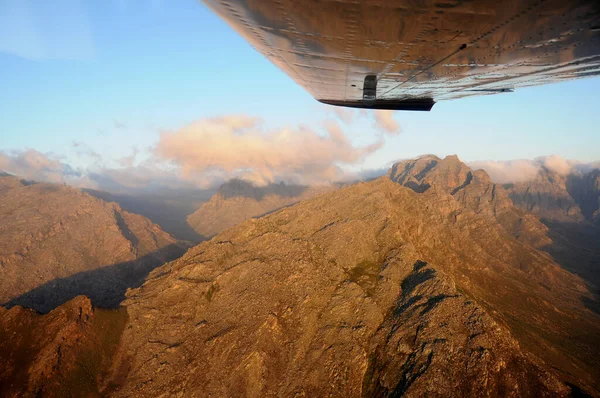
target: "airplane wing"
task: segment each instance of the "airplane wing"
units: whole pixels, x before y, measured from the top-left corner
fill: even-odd
[[[596,0],[203,0],[253,46],[318,100],[326,104],[375,109],[430,110],[435,102],[469,96],[510,92],[517,88],[600,75],[600,1]]]

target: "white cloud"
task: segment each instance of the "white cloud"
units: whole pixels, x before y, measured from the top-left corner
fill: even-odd
[[[485,170],[493,181],[497,183],[515,183],[529,181],[535,179],[541,169],[544,168],[550,171],[564,176],[573,172],[587,172],[594,168],[598,168],[599,163],[586,163],[565,159],[558,155],[549,155],[530,160],[523,159],[519,160],[501,161],[478,161],[470,162],[469,166],[474,169],[480,168]]]
[[[544,157],[539,159],[542,163],[547,169],[560,175],[566,175],[570,173],[572,169],[573,162],[571,162],[557,155],[549,155],[551,156]]]
[[[475,161],[468,164],[472,169],[482,169],[486,171],[490,177],[492,181],[500,184],[513,182],[512,183],[528,181],[534,179],[540,170],[540,165],[534,161],[528,160],[512,160],[510,161]]]
[[[394,135],[398,135],[401,131],[400,127],[397,121],[393,117],[395,111],[387,110],[375,110],[374,113],[375,124],[377,128],[383,131],[388,134]]]

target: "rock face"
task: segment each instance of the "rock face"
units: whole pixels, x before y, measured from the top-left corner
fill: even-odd
[[[203,237],[197,234],[187,222],[187,217],[213,196],[215,190],[181,190],[166,193],[161,191],[157,192],[128,194],[113,193],[88,189],[82,190],[93,196],[108,202],[116,202],[123,210],[144,216],[159,226],[166,232],[181,240],[185,240],[196,244],[202,241]]]
[[[239,179],[229,181],[221,186],[213,197],[188,217],[188,224],[199,234],[207,238],[211,237],[230,227],[250,218],[264,215],[281,208],[338,188],[334,185],[309,187],[297,185],[273,184],[263,187],[256,187],[250,183]]]
[[[127,319],[126,310],[94,310],[89,299],[79,296],[45,315],[40,315],[29,309],[14,307],[9,310],[0,307],[0,397],[100,396],[100,388],[108,393],[112,387],[101,383],[111,365],[112,357],[118,346],[120,337]]]
[[[188,246],[182,242],[178,241],[144,217],[123,211],[117,204],[104,202],[76,189],[53,184],[27,183],[10,176],[0,177],[0,286],[0,306],[20,305],[46,312],[80,294],[86,294],[97,306],[115,306],[121,301],[127,288],[139,285],[151,269],[183,254]]]
[[[588,173],[581,175],[571,175],[567,177],[567,185],[571,195],[578,204],[584,217],[595,224],[600,226],[600,169],[594,169]]]
[[[458,292],[453,281],[441,272],[423,262],[417,261],[409,274],[401,283],[402,293],[386,314],[382,323],[373,337],[369,364],[363,380],[362,396],[421,396],[425,393],[436,396],[558,396],[568,394],[568,389],[521,352],[517,343],[479,306]]]
[[[548,229],[535,216],[519,210],[514,207],[507,191],[500,184],[494,184],[484,170],[472,170],[454,155],[448,156],[444,160],[432,155],[428,155],[412,160],[408,160],[394,164],[389,173],[390,179],[407,187],[418,193],[427,191],[443,193],[451,195],[463,206],[485,216],[494,218],[510,233],[520,240],[539,248],[551,243],[547,236]]]
[[[600,218],[600,170],[596,169],[586,173],[574,171],[567,175],[561,175],[542,167],[534,180],[516,184],[507,184],[510,196],[516,207],[540,217],[547,227],[546,235],[552,242],[540,245],[567,269],[581,276],[588,284],[591,291],[595,293],[596,300],[587,304],[600,314]]]
[[[116,396],[202,395],[214,396],[392,396],[403,393],[409,396],[453,396],[476,395],[503,396],[562,396],[570,393],[565,381],[598,395],[600,318],[584,306],[580,297],[592,298],[583,281],[526,242],[520,241],[485,211],[477,212],[463,196],[429,188],[418,193],[384,177],[371,182],[356,184],[291,206],[259,219],[248,220],[191,249],[184,257],[153,271],[144,285],[129,292],[125,303],[130,318],[115,365],[129,371]],[[449,173],[454,190],[465,183]]]
[[[581,222],[585,220],[580,207],[569,191],[570,185],[570,177],[561,175],[542,167],[534,180],[530,181],[513,184],[509,184],[510,196],[515,206],[524,211],[532,213],[537,215],[541,218],[565,222]]]

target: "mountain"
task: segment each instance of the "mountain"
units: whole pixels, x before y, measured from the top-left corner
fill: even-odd
[[[451,195],[463,206],[485,216],[493,218],[501,224],[506,231],[522,241],[539,248],[551,243],[547,236],[547,227],[539,221],[537,217],[515,208],[506,190],[500,185],[494,184],[484,170],[472,170],[455,155],[448,156],[443,160],[433,155],[427,155],[415,159],[399,162],[393,165],[389,173],[390,179],[409,188],[418,193],[422,193],[428,190]]]
[[[511,198],[515,206],[523,210],[537,215],[542,218],[565,222],[581,222],[585,219],[577,202],[569,192],[569,177],[552,171],[542,166],[534,180],[506,185],[509,189]]]
[[[420,179],[435,189],[411,189],[402,185],[409,179],[395,178],[407,164],[396,164],[388,177],[349,186],[290,206],[258,219],[248,220],[191,249],[185,256],[152,272],[143,287],[129,291],[125,303],[130,319],[122,338],[123,349],[117,355],[119,367],[129,371],[117,396],[203,393],[218,396],[345,396],[406,394],[410,396],[443,395],[540,396],[560,396],[581,389],[598,395],[600,317],[583,302],[594,298],[583,281],[545,253],[518,239],[484,208],[503,208],[491,191],[477,203],[471,193],[458,194],[484,174],[466,169],[457,159],[436,160],[429,176]],[[482,186],[473,185],[474,192],[481,192]]]
[[[41,315],[32,310],[17,306],[10,309],[0,308],[0,388],[0,397],[100,396],[99,388],[103,388],[104,394],[111,390],[111,386],[99,386],[96,381],[102,378],[105,371],[110,368],[113,356],[119,345],[119,339],[128,318],[125,309],[111,310],[94,309],[88,297],[79,296],[53,310],[45,315]]]
[[[146,217],[176,238],[195,243],[201,242],[204,238],[196,233],[187,222],[187,217],[213,196],[215,190],[184,190],[180,189],[173,192],[156,191],[130,194],[108,192],[89,189],[83,189],[87,193],[105,201],[118,203],[123,210]]]
[[[567,269],[581,276],[587,283],[590,290],[600,297],[600,221],[600,169],[594,169],[585,173],[575,169],[566,175],[554,172],[542,166],[534,180],[506,185],[510,196],[515,206],[526,212],[539,216],[547,228],[546,236],[552,241],[552,245],[545,245],[544,249]],[[597,300],[588,304],[600,313],[600,307]]]
[[[588,220],[595,224],[600,226],[600,169],[595,169],[587,173],[574,174],[568,175],[568,180],[569,192],[574,199],[578,204],[581,210],[582,215]]]
[[[1,176],[0,181],[0,284],[0,304],[7,306],[20,305],[46,312],[80,294],[84,294],[91,298],[94,304],[106,307],[115,306],[121,301],[127,288],[139,285],[150,270],[183,254],[189,245],[177,240],[144,217],[124,211],[115,203],[109,203],[91,196],[77,189],[55,184],[25,182],[11,176]]]
[[[338,188],[336,185],[316,186],[287,185],[282,183],[258,187],[249,182],[238,179],[233,179],[222,185],[211,199],[187,217],[188,224],[200,235],[209,238],[230,227],[250,218],[264,215],[281,208]]]
[[[121,309],[88,317],[90,324],[79,321],[76,313],[89,314],[84,298],[76,298],[44,316],[34,314],[35,324],[19,324],[25,310],[18,307],[0,312],[0,324],[5,337],[21,333],[23,329],[44,330],[43,322],[76,325],[65,337],[65,346],[37,344],[18,366],[10,365],[7,380],[15,380],[15,395],[25,372],[34,381],[53,363],[57,374],[79,374],[53,356],[38,352],[67,352],[68,363],[83,364],[92,356],[96,366],[88,371],[84,390],[76,377],[64,383],[71,394],[92,391],[111,396],[440,396],[503,396],[525,397],[582,395],[600,396],[600,314],[593,310],[596,298],[583,279],[571,272],[546,249],[555,244],[544,224],[511,205],[506,190],[490,182],[484,172],[471,170],[454,157],[432,158],[398,162],[386,177],[344,187],[286,207],[259,218],[250,218],[187,251],[185,255],[152,271],[141,286],[128,290]],[[108,339],[120,335],[117,349],[110,343],[93,345],[103,352],[100,358],[90,355],[86,341]],[[16,344],[0,346],[2,357],[14,358],[27,343],[15,337]],[[94,327],[97,318],[107,322]]]
[[[513,184],[507,184],[513,204],[525,211],[533,213],[544,219],[561,222],[576,223],[589,222],[598,224],[600,212],[600,169],[594,169],[585,173],[574,169],[567,175],[560,174],[542,167],[534,180]]]

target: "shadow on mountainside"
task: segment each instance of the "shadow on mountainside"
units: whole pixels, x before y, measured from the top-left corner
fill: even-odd
[[[571,222],[584,222],[584,218],[576,202],[569,197],[565,196],[558,196],[544,192],[527,192],[524,194],[509,191],[509,197],[515,207],[523,211],[532,213],[543,220],[547,217],[551,217],[560,220],[574,220]],[[511,184],[504,184],[503,187],[510,187]]]
[[[117,202],[121,208],[129,212],[139,214],[148,218],[153,222],[159,225],[165,231],[179,239],[188,241],[197,244],[207,239],[198,233],[188,224],[187,219],[188,215],[194,212],[201,204],[210,198],[209,194],[204,198],[197,197],[192,200],[182,200],[175,201],[171,198],[154,197],[150,195],[147,197],[119,194],[114,194],[102,191],[88,189],[84,189],[85,192],[97,198],[110,202]]]
[[[594,299],[584,296],[581,299],[585,306],[596,313],[600,314],[600,227],[594,226],[588,223],[564,222],[552,221],[543,219],[543,223],[550,229],[548,235],[554,243],[542,249],[549,254],[566,270],[581,277],[586,283]]]
[[[583,215],[587,220],[593,221],[594,213],[600,208],[600,200],[599,196],[600,188],[600,169],[596,169],[584,175],[568,174],[566,181],[566,188],[570,195],[580,208]]]
[[[220,187],[217,192],[219,194],[226,199],[236,197],[243,197],[253,199],[259,201],[268,196],[273,195],[281,197],[296,197],[301,195],[310,187],[299,185],[287,185],[283,183],[274,183],[264,186],[255,186],[251,183],[238,179],[234,179],[227,182]]]
[[[88,296],[94,306],[102,308],[117,308],[124,299],[127,289],[139,287],[151,271],[169,261],[175,260],[185,253],[186,248],[176,244],[171,244],[161,249],[137,259],[78,273],[68,277],[52,280],[9,301],[0,305],[9,308],[16,306],[31,308],[42,313],[46,313],[80,295]]]

